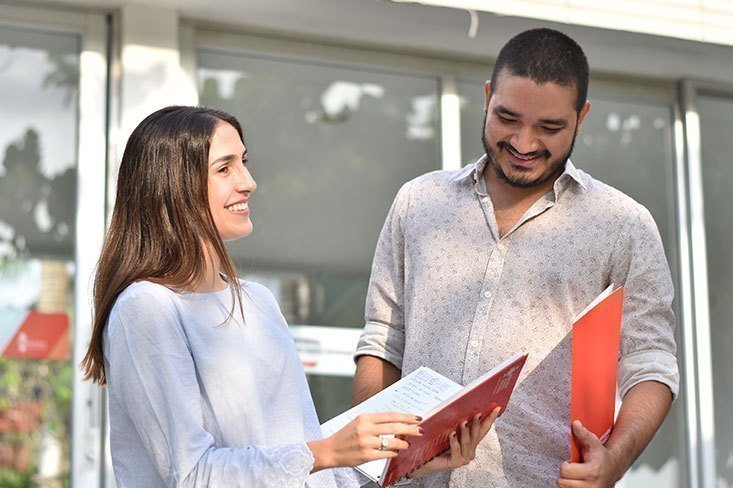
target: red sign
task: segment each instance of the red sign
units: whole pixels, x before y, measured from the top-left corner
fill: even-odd
[[[30,311],[20,324],[13,337],[2,352],[3,356],[9,357],[38,359],[42,358],[49,359],[58,359],[62,360],[69,359],[70,355],[69,320],[66,313],[49,313]]]

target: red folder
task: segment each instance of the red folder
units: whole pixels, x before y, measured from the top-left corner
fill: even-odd
[[[526,353],[516,355],[475,380],[451,397],[442,402],[424,416],[424,420],[420,424],[423,430],[423,436],[409,437],[410,447],[388,461],[379,482],[379,486],[384,487],[391,486],[399,479],[449,448],[449,435],[457,430],[463,421],[472,419],[480,411],[484,420],[497,406],[501,407],[500,414],[504,412],[527,357]]]
[[[579,420],[604,443],[609,437],[614,424],[617,372],[624,292],[623,285],[614,290],[612,284],[582,313],[574,320],[572,334],[571,424],[574,420]],[[581,462],[580,448],[571,428],[571,462]]]

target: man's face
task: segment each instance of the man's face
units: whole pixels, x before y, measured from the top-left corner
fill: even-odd
[[[551,186],[555,179],[561,174],[572,151],[575,138],[590,107],[588,101],[578,114],[575,108],[577,94],[576,87],[553,83],[537,84],[531,79],[514,75],[505,70],[498,75],[495,90],[486,83],[486,112],[484,124],[483,141],[489,164],[495,175],[487,175],[488,179],[497,176],[500,182],[518,188],[531,188],[544,185]]]

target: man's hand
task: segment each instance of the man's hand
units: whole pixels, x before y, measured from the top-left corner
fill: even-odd
[[[583,462],[579,463],[564,462],[560,469],[560,475],[557,481],[557,487],[562,488],[591,487],[596,488],[605,488],[612,487],[621,476],[617,463],[609,449],[602,444],[597,436],[583,426],[580,421],[576,420],[572,424],[573,432],[578,440]]]
[[[600,487],[607,488],[620,479],[646,447],[665,418],[672,404],[672,396],[669,388],[664,384],[654,381],[644,381],[632,387],[625,395],[610,437],[604,447],[595,435],[589,431],[577,420],[573,421],[572,429],[579,442],[583,463],[563,463],[557,483],[557,487]]]

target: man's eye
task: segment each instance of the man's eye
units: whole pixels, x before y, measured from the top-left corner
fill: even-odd
[[[555,134],[561,131],[562,129],[562,127],[543,127],[544,131],[551,134]]]
[[[514,119],[511,119],[501,115],[502,114],[497,114],[498,117],[501,122],[505,124],[508,124],[516,122]]]

